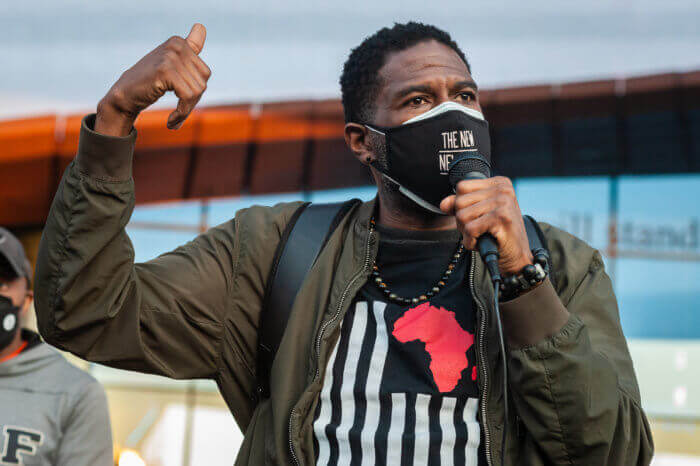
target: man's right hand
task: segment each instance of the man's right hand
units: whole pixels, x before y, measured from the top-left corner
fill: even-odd
[[[168,91],[174,91],[179,100],[176,108],[168,117],[167,125],[168,129],[178,129],[193,109],[206,89],[206,84],[211,74],[211,70],[198,55],[203,48],[206,36],[206,28],[201,24],[195,23],[186,39],[174,35],[145,56],[132,67],[122,74],[98,105],[95,126],[95,132],[113,136],[124,136],[128,135],[138,114],[156,101]]]

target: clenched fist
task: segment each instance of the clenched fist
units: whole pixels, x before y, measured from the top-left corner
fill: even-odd
[[[197,22],[192,28],[187,38],[173,36],[154,49],[121,75],[98,105],[95,129],[99,133],[116,136],[127,136],[138,114],[152,104],[169,91],[173,91],[179,100],[176,109],[168,116],[167,127],[171,129],[178,129],[199,101],[206,88],[207,82],[211,74],[211,70],[198,55],[203,48],[206,37],[206,28]]]
[[[462,232],[464,245],[468,249],[476,249],[477,238],[486,233],[491,233],[497,241],[499,249],[499,270],[506,275],[518,273],[526,265],[531,264],[533,260],[522,216],[512,183],[508,178],[498,176],[493,178],[460,181],[457,185],[455,194],[442,200],[440,207],[446,214],[455,216],[458,229]]]

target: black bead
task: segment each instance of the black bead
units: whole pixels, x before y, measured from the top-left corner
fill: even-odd
[[[524,267],[522,272],[525,278],[529,280],[535,278],[537,275],[537,270],[534,265],[530,264],[529,264]]]

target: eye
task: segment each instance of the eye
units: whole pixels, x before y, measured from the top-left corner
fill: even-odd
[[[418,96],[410,98],[407,102],[407,104],[413,106],[419,106],[424,104],[428,102],[427,101],[425,97],[419,96]]]
[[[475,99],[475,94],[471,91],[466,91],[458,94],[458,97],[465,102],[469,103],[474,101]]]

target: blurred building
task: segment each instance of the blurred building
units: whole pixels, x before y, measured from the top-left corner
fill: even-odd
[[[481,93],[485,114],[491,125],[495,171],[514,178],[521,210],[579,236],[602,251],[619,299],[621,318],[637,370],[644,406],[652,423],[658,454],[656,464],[700,464],[700,284],[700,106],[700,71],[597,81],[486,90]],[[322,202],[357,197],[368,199],[375,195],[367,172],[346,149],[342,136],[343,119],[341,105],[336,99],[207,107],[197,110],[177,133],[165,129],[166,111],[145,112],[139,119],[134,171],[138,206],[128,227],[139,260],[147,260],[183,243],[210,226],[229,220],[242,206],[300,199]],[[108,392],[117,452],[136,450],[148,465],[232,464],[241,435],[212,382],[178,382],[76,362],[101,380]],[[80,115],[49,115],[40,117],[0,122],[0,223],[20,235],[33,261],[41,229],[61,174],[76,152]],[[135,457],[125,453],[125,464],[137,464]]]

